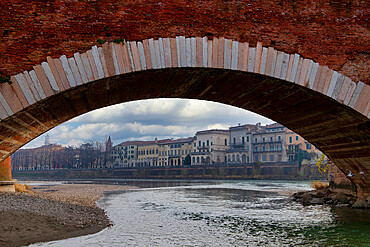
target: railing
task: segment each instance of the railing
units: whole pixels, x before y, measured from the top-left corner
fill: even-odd
[[[268,140],[266,141],[256,142],[252,142],[253,145],[263,144],[276,143],[283,143],[283,141],[281,140],[276,140],[274,141]]]
[[[282,149],[267,149],[263,150],[255,150],[252,152],[256,153],[271,152],[280,152],[284,150]]]

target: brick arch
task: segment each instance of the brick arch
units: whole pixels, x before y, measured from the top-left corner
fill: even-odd
[[[33,67],[33,71],[26,71],[11,77],[12,84],[0,84],[0,160],[3,160],[26,143],[50,129],[74,117],[95,109],[114,104],[133,100],[164,97],[203,99],[224,103],[253,111],[279,122],[296,132],[315,145],[332,159],[342,171],[350,170],[356,175],[350,179],[355,182],[360,192],[370,193],[370,178],[369,111],[370,86],[360,82],[356,83],[347,77],[311,60],[302,58],[299,54],[289,54],[265,47],[259,42],[256,47],[250,47],[248,43],[235,41],[221,37],[210,40],[205,37],[196,37],[186,38],[181,36],[174,38],[164,38],[118,43],[106,43],[99,47],[95,46],[83,54],[75,53],[73,57],[47,58],[47,61]],[[362,170],[368,177],[360,174]]]

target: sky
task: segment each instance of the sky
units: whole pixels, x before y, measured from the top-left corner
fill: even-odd
[[[31,148],[38,147],[44,144],[46,134],[50,136],[50,142],[66,146],[70,145],[79,146],[82,142],[97,141],[103,141],[110,135],[114,145],[131,140],[149,140],[171,138],[179,138],[195,136],[196,131],[211,129],[227,129],[231,126],[248,123],[253,124],[260,122],[263,124],[270,124],[274,121],[254,113],[243,109],[223,104],[207,101],[184,99],[152,99],[147,100],[134,101],[115,105],[95,110],[77,117],[58,126],[40,136],[29,143],[22,148]]]

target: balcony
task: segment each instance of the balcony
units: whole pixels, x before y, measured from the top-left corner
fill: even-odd
[[[234,143],[230,143],[230,147],[238,148],[239,147],[244,147],[245,143],[246,142],[232,142]]]
[[[239,152],[249,152],[251,151],[244,148],[231,148],[225,151],[228,153]]]
[[[266,149],[264,150],[255,150],[252,152],[257,153],[273,152],[281,152],[284,150],[282,149]]]
[[[198,152],[192,152],[189,154],[194,155],[208,155],[212,153],[209,151],[200,151]]]

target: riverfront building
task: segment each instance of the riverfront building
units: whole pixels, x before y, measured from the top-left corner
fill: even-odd
[[[187,138],[182,138],[174,140],[171,139],[170,141],[160,143],[159,146],[159,166],[174,166],[185,165],[190,165],[190,159],[191,161],[190,155],[193,151],[194,150],[193,145],[195,138],[196,137],[189,137]],[[188,164],[186,162],[186,157],[188,157]]]
[[[223,130],[216,129],[212,130],[198,131],[195,138],[194,143],[194,149],[191,155],[192,160],[191,165],[204,165],[225,163],[227,162],[226,151],[229,147],[228,143],[229,135],[229,130]]]

